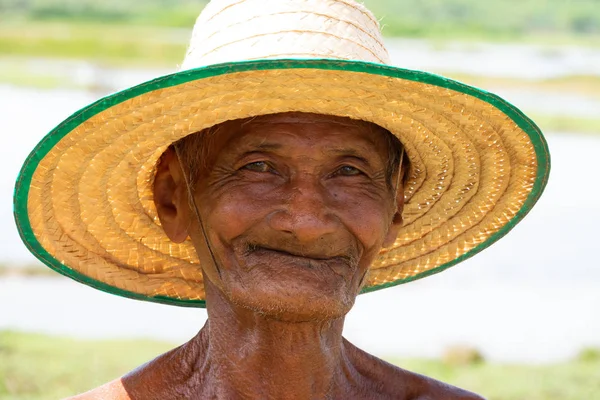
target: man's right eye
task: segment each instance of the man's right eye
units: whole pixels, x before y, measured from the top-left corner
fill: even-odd
[[[258,162],[253,162],[245,165],[241,168],[244,169],[256,172],[270,172],[272,169],[266,162],[262,161],[256,161]]]

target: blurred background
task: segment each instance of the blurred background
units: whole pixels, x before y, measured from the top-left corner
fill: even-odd
[[[479,255],[443,273],[413,283],[360,296],[346,323],[345,336],[358,346],[403,367],[473,390],[492,400],[600,399],[600,203],[600,0],[364,0],[381,21],[394,65],[437,73],[497,93],[535,119],[548,139],[554,168],[545,194],[527,218],[509,235]],[[76,283],[40,265],[21,243],[12,218],[12,194],[14,183],[25,157],[43,136],[72,113],[105,95],[178,69],[195,19],[206,2],[199,0],[96,1],[92,0],[0,0],[0,131],[4,140],[0,148],[0,400],[59,398],[83,391],[112,379],[192,337],[206,320],[205,310],[183,309],[118,298]]]

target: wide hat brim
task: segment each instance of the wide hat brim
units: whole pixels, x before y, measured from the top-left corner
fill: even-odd
[[[442,271],[474,255],[500,239],[524,217],[539,198],[547,182],[549,171],[549,149],[538,127],[518,109],[491,93],[432,74],[359,61],[285,59],[237,62],[199,68],[161,77],[102,99],[75,113],[49,133],[28,156],[16,184],[14,202],[15,218],[22,239],[33,254],[54,270],[92,287],[121,296],[181,306],[205,307],[201,268],[191,242],[172,244],[162,230],[151,195],[156,161],[173,141],[224,121],[266,114],[295,111],[335,115],[373,122],[391,131],[401,140],[412,163],[405,196],[404,224],[394,245],[383,249],[369,271],[363,293],[419,279]]]

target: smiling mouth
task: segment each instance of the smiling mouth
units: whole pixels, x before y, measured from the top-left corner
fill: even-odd
[[[350,261],[352,257],[345,255],[341,255],[325,256],[320,254],[299,252],[268,247],[264,246],[256,245],[249,245],[247,253],[249,254],[252,253],[269,252],[283,255],[284,256],[294,257],[308,259],[318,261],[332,261],[341,260]]]
[[[273,258],[278,259],[291,266],[298,266],[310,268],[315,268],[328,267],[333,270],[336,274],[341,275],[353,269],[354,263],[354,257],[347,255],[325,255],[313,253],[305,253],[287,250],[273,248],[257,245],[249,245],[247,249],[246,255],[251,257],[266,258]]]

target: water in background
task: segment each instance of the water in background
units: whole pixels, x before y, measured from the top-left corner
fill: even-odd
[[[571,357],[583,346],[600,346],[600,262],[597,257],[600,189],[596,174],[600,149],[600,135],[579,136],[566,132],[551,132],[547,134],[553,160],[553,170],[546,193],[527,218],[506,237],[479,255],[441,274],[409,284],[361,296],[347,319],[345,333],[350,340],[368,351],[385,356],[395,355],[436,356],[448,345],[465,343],[479,348],[491,359],[517,361],[543,362]],[[205,319],[205,311],[171,307],[123,299],[97,291],[64,278],[12,278],[0,278],[0,327],[87,337],[153,337],[181,342],[193,336]],[[80,63],[66,63],[56,70],[63,74],[66,67],[80,81],[92,80],[96,91],[46,90],[0,86],[0,126],[5,140],[0,159],[0,262],[26,263],[34,261],[18,237],[12,218],[12,190],[15,178],[25,157],[45,133],[73,112],[97,99],[99,95],[143,81],[166,71],[131,71],[107,70]],[[416,41],[401,53],[394,47],[391,52],[396,64],[431,71],[468,72],[477,63],[476,72],[505,76],[528,76],[534,71],[541,76],[559,76],[571,72],[592,74],[600,71],[600,52],[575,49],[532,55],[519,46],[488,47],[484,53],[462,48],[436,50]],[[529,111],[581,116],[598,116],[599,100],[579,95],[536,93],[487,88],[502,95],[514,104]],[[49,61],[33,60],[35,65],[56,65]]]

